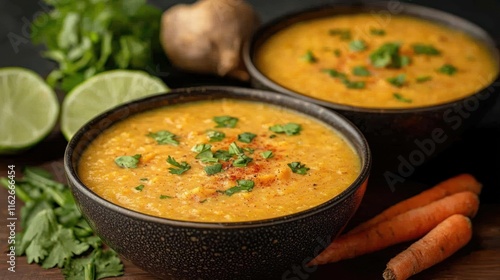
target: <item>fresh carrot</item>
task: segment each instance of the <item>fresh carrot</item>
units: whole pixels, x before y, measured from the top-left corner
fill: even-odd
[[[460,175],[453,177],[438,184],[437,185],[410,198],[400,202],[388,208],[373,218],[360,224],[351,230],[346,234],[354,234],[363,231],[372,226],[386,220],[412,209],[418,208],[449,195],[460,192],[466,191],[470,191],[479,195],[481,191],[482,186],[471,174],[460,174]]]
[[[454,214],[461,214],[472,218],[476,213],[479,206],[479,200],[477,194],[470,192],[460,192],[446,197],[422,207],[411,210],[376,225],[364,231],[359,233],[341,236],[335,240],[309,264],[315,265],[338,261],[355,257],[382,249],[392,245],[416,239],[422,237],[444,220]]]
[[[472,227],[470,219],[462,215],[457,214],[451,216],[442,222],[423,237],[405,250],[389,261],[383,275],[384,280],[404,280],[442,261],[467,244],[472,237]]]

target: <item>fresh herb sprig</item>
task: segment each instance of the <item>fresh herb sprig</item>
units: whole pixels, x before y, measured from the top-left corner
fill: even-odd
[[[26,255],[28,263],[34,262],[47,269],[55,266],[62,268],[62,272],[67,279],[80,279],[84,275],[88,275],[86,279],[93,280],[107,277],[123,275],[123,266],[117,254],[111,249],[104,250],[102,241],[94,233],[79,211],[68,187],[54,180],[49,172],[41,169],[28,167],[23,171],[24,177],[16,182],[16,193],[27,194],[16,196],[25,203],[20,210],[22,230],[16,237],[16,256]],[[0,178],[0,184],[7,188],[8,184],[7,178]],[[92,270],[93,273],[84,273]]]
[[[167,159],[167,162],[171,165],[175,167],[169,167],[169,172],[172,174],[180,175],[189,170],[191,167],[187,162],[183,161],[181,163],[177,162],[174,158],[169,155]],[[176,167],[178,168],[173,168]]]
[[[119,68],[124,69],[147,69],[153,66],[153,48],[160,45],[158,39],[161,10],[148,4],[143,0],[120,0],[112,1],[104,0],[82,1],[54,1],[44,0],[44,5],[49,5],[53,8],[47,13],[39,13],[32,23],[31,34],[32,44],[44,44],[47,50],[43,52],[43,56],[56,62],[57,66],[48,76],[47,80],[50,85],[60,87],[63,91],[68,92],[78,84],[96,74],[105,71]]]

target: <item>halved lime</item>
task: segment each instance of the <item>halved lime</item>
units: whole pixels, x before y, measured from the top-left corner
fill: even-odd
[[[8,154],[15,153],[28,148],[34,145],[40,141],[51,132],[57,120],[59,112],[59,104],[55,93],[38,74],[25,68],[9,67],[5,68],[0,68],[0,110],[1,114],[0,121],[0,154]]]
[[[109,109],[132,100],[160,93],[164,93],[169,91],[168,87],[158,78],[152,76],[143,71],[125,70],[114,70],[104,72],[90,78],[74,88],[65,98],[62,105],[61,120],[61,130],[67,140],[71,139],[78,129],[91,119],[101,113]]]

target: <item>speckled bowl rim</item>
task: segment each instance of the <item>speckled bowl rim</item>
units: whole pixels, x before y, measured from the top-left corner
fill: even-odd
[[[64,158],[64,167],[67,178],[70,184],[83,194],[101,205],[113,211],[132,218],[167,225],[180,227],[214,229],[239,229],[271,226],[309,217],[326,210],[337,205],[349,197],[368,180],[372,161],[369,146],[364,136],[357,127],[344,117],[337,113],[322,107],[302,100],[268,91],[236,87],[222,86],[207,86],[203,87],[195,87],[174,89],[168,93],[156,95],[132,101],[109,110],[97,116],[88,122],[75,134],[66,147]],[[88,145],[98,134],[89,139],[82,139],[89,130],[117,111],[126,110],[133,104],[150,103],[158,100],[179,98],[189,93],[202,93],[209,97],[208,92],[225,92],[228,99],[234,98],[258,102],[265,102],[267,97],[279,103],[274,106],[281,106],[290,110],[296,111],[326,123],[327,121],[321,118],[333,120],[339,127],[344,128],[357,139],[353,139],[341,132],[344,137],[353,147],[359,155],[362,164],[360,173],[353,183],[337,196],[315,207],[299,212],[284,216],[269,219],[243,222],[194,222],[164,218],[146,214],[120,206],[104,199],[91,190],[80,180],[76,170],[77,164],[73,165],[73,157],[78,156],[74,161],[78,162],[81,155],[76,155],[74,151],[80,141],[86,141],[84,150]],[[317,115],[321,114],[322,118],[313,116],[309,113],[301,112],[291,106],[310,106],[312,112]],[[135,112],[131,115],[162,107],[158,106]],[[118,121],[114,121],[100,130],[99,134],[113,124]],[[359,142],[359,151],[354,142]],[[214,100],[208,98],[205,100]]]
[[[253,61],[255,43],[262,35],[262,33],[272,30],[273,34],[284,27],[303,20],[295,20],[307,14],[315,14],[341,7],[348,8],[358,8],[362,9],[371,8],[386,8],[392,1],[360,2],[352,3],[341,1],[341,2],[330,4],[325,4],[310,8],[286,14],[276,18],[264,24],[253,34],[252,38],[244,43],[242,56],[245,66],[249,72],[251,77],[261,83],[270,90],[278,92],[332,109],[337,110],[370,113],[385,113],[390,114],[413,113],[434,111],[438,111],[461,104],[470,98],[476,97],[493,84],[500,77],[500,67],[491,83],[472,94],[456,99],[447,102],[434,105],[404,108],[359,107],[324,100],[309,96],[287,88],[275,82],[263,74],[256,66]],[[484,29],[472,22],[456,15],[440,10],[416,4],[398,2],[403,8],[402,15],[406,15],[418,17],[445,25],[462,31],[479,40],[486,45],[497,65],[500,65],[500,57],[499,52],[493,39]],[[283,24],[283,27],[275,28],[279,24]],[[308,19],[321,18],[312,16]],[[468,30],[462,28],[466,26]]]

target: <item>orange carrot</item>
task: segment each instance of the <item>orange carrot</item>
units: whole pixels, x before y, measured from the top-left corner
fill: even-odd
[[[472,237],[472,226],[469,218],[458,214],[450,217],[443,221],[426,235],[389,261],[383,275],[384,280],[404,280],[442,261],[467,244]]]
[[[388,208],[373,218],[361,224],[350,230],[347,234],[352,234],[363,231],[372,226],[386,220],[412,209],[418,208],[449,195],[460,192],[466,191],[470,191],[479,195],[481,191],[482,186],[471,174],[460,174],[460,175],[453,177],[438,184],[432,188],[424,191],[419,194],[398,203]]]
[[[460,192],[446,197],[422,207],[411,210],[376,225],[363,232],[341,236],[335,240],[309,264],[313,265],[322,264],[352,258],[382,249],[392,245],[416,239],[422,237],[444,220],[454,214],[461,214],[472,218],[476,213],[479,206],[479,200],[477,194],[470,192]]]

